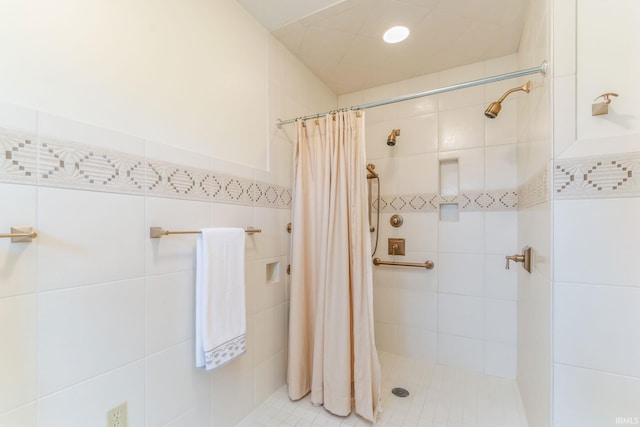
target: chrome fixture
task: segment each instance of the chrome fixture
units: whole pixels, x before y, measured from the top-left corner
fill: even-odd
[[[523,264],[523,268],[528,272],[531,273],[531,248],[528,246],[524,246],[522,254],[515,254],[510,256],[506,256],[506,264],[505,269],[510,269],[510,261],[512,261]]]
[[[387,139],[387,145],[390,146],[395,146],[396,144],[396,137],[400,135],[400,129],[393,129],[391,133],[389,135]]]
[[[487,118],[493,119],[497,117],[501,109],[501,104],[508,95],[514,92],[519,91],[523,91],[529,94],[531,87],[531,82],[527,81],[525,84],[519,87],[513,88],[504,93],[499,99],[499,100],[490,104],[485,111],[484,114]]]
[[[611,92],[600,95],[593,101],[597,101],[599,98],[603,98],[603,102],[592,104],[592,116],[608,114],[608,107],[611,102],[610,96],[618,97],[619,95],[616,93]]]
[[[7,234],[0,234],[0,238],[11,238],[11,243],[21,243],[30,242],[39,235],[36,232],[32,230],[32,227],[11,227],[11,233]]]

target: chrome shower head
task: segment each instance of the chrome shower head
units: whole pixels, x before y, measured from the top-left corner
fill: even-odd
[[[531,82],[527,81],[525,84],[520,87],[513,88],[509,90],[502,95],[499,100],[490,104],[485,111],[484,114],[487,118],[493,119],[497,117],[501,109],[501,104],[508,95],[514,92],[519,91],[523,91],[529,94],[531,87]]]
[[[396,142],[396,137],[400,135],[400,129],[393,129],[391,133],[389,135],[387,139],[387,145],[390,146],[395,146]]]

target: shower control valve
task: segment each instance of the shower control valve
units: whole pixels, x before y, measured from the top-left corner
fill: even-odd
[[[513,255],[504,257],[506,258],[506,264],[505,269],[510,269],[510,261],[519,262],[524,262],[524,255],[517,254]]]
[[[531,273],[531,248],[528,246],[524,246],[522,254],[517,254],[506,256],[506,264],[505,269],[510,269],[510,261],[513,261],[517,263],[522,263],[524,268],[527,272]]]

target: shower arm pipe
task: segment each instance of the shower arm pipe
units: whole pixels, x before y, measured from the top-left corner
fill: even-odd
[[[516,78],[528,75],[540,73],[544,76],[547,72],[548,64],[545,60],[540,66],[503,74],[452,85],[417,93],[390,98],[384,100],[367,103],[346,108],[343,110],[362,110],[423,97],[430,96],[451,91],[463,89],[475,86],[492,83],[504,80]],[[320,117],[335,112],[335,110],[322,113],[284,120],[278,120],[276,124],[280,129],[282,125],[293,123],[299,119],[303,120]]]

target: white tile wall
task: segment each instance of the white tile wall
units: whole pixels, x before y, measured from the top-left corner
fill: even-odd
[[[432,113],[413,116],[399,116],[403,118],[398,120],[398,127],[401,131],[401,135],[397,137],[397,143],[393,150],[394,154],[398,156],[408,156],[421,153],[433,153],[438,151],[438,115],[434,112]],[[369,138],[368,133],[365,137]]]
[[[193,269],[179,272],[156,275],[147,277],[145,283],[145,299],[146,303],[145,314],[146,329],[145,334],[145,352],[149,355],[194,338],[194,320],[191,315],[195,302],[195,274]]]
[[[484,290],[484,278],[482,274],[484,267],[484,259],[482,254],[469,254],[441,253],[439,257],[439,291],[443,293],[477,296],[483,296]]]
[[[490,299],[488,298],[484,300],[484,338],[490,341],[494,341],[516,345],[517,339],[517,305],[516,301]]]
[[[31,403],[26,405],[2,414],[0,416],[0,425],[28,427],[37,427],[37,403]]]
[[[406,326],[421,329],[427,329],[433,331],[438,331],[438,320],[437,316],[438,310],[438,297],[436,293],[410,289],[398,289],[398,316],[397,321],[400,326]]]
[[[29,295],[12,297],[0,299],[0,339],[3,344],[4,351],[0,352],[0,375],[3,379],[0,383],[0,413],[4,412],[28,403],[36,398],[37,388],[37,361],[36,357],[37,341],[37,297],[34,293]]]
[[[513,268],[509,270],[505,270],[505,259],[503,255],[497,255],[485,254],[484,277],[484,295],[489,298],[517,300],[518,285],[517,281],[518,277],[518,269]]]
[[[441,252],[460,253],[472,253],[479,254],[483,252],[484,248],[485,232],[484,234],[485,224],[485,212],[461,212],[459,215],[459,222],[440,222],[439,233],[439,249]]]
[[[508,344],[497,342],[486,342],[484,355],[485,359],[484,373],[487,374],[505,378],[516,378],[517,368],[517,346],[514,344]]]
[[[0,199],[15,201],[0,211],[0,232],[8,232],[11,226],[32,226],[40,235],[30,244],[12,244],[6,239],[0,239],[0,265],[9,266],[0,270],[0,337],[5,345],[0,355],[0,425],[15,426],[102,425],[107,410],[127,400],[130,426],[186,426],[233,425],[285,381],[287,302],[289,236],[285,228],[290,216],[287,210],[145,196],[143,191],[131,195],[60,188],[68,183],[48,181],[35,175],[17,185],[8,176],[0,185]],[[148,237],[150,225],[172,230],[193,230],[213,226],[262,227],[263,233],[247,238],[248,352],[219,372],[209,373],[194,368],[193,329],[195,235],[171,236],[153,240]],[[273,172],[261,172],[153,142],[45,114],[35,112],[3,104],[0,108],[0,127],[20,132],[31,132],[35,144],[38,132],[49,140],[74,141],[83,146],[176,164],[291,187],[292,145],[281,130],[271,156]],[[280,280],[266,285],[265,265],[270,262],[280,262]],[[334,108],[326,96],[317,96],[326,103],[320,109]],[[291,82],[281,82],[282,91],[291,91]],[[290,108],[294,96],[282,103],[282,108]],[[295,84],[305,85],[306,77]]]
[[[511,255],[522,251],[516,247],[517,243],[513,237],[517,235],[518,223],[518,213],[515,211],[509,211],[505,212],[485,212],[485,248],[486,254]]]
[[[485,171],[484,148],[471,149],[448,151],[441,151],[439,156],[440,160],[457,159],[459,172],[459,190],[461,193],[467,191],[482,191],[484,188],[484,177]]]
[[[484,147],[484,120],[486,120],[483,114],[478,114],[482,108],[479,104],[474,106],[461,108],[453,110],[443,111],[439,112],[439,147],[440,151],[448,151],[473,148]]]
[[[75,190],[44,188],[38,188],[38,227],[40,231],[38,239],[38,288],[42,291],[120,280],[144,276],[144,259],[145,253],[143,236],[144,224],[144,200],[140,197],[118,194],[112,194]]]
[[[623,198],[619,199],[595,199],[564,201],[557,201],[554,205],[555,222],[562,225],[555,227],[554,249],[556,261],[554,277],[556,281],[601,284],[611,284],[627,286],[640,286],[640,264],[635,261],[635,256],[640,230],[630,225],[636,224],[640,211],[640,198]]]
[[[438,363],[461,368],[472,371],[479,372],[483,372],[484,368],[484,345],[482,340],[450,335],[440,333],[438,343]]]
[[[439,212],[401,212],[405,222],[401,228],[392,228],[388,222],[393,208],[386,208],[380,222],[378,258],[420,263],[429,258],[435,262],[434,270],[392,267],[374,267],[374,309],[377,347],[393,352],[513,378],[516,371],[516,327],[517,269],[504,270],[504,256],[518,252],[518,214],[514,211],[460,211],[456,221],[441,221]],[[382,195],[441,193],[439,161],[454,160],[458,163],[457,181],[460,193],[516,190],[518,183],[518,99],[506,101],[499,120],[487,121],[482,113],[488,102],[493,101],[514,85],[512,80],[423,98],[367,116],[367,156],[380,174]],[[517,57],[512,55],[382,87],[341,97],[338,104],[346,105],[348,99],[362,101],[371,97],[420,91],[507,72],[517,68]],[[407,255],[394,257],[386,253],[387,239],[391,237],[406,238]],[[396,147],[390,148],[384,144],[391,128],[402,128]]]
[[[37,272],[34,267],[37,263],[38,240],[28,243],[11,243],[10,239],[0,239],[0,265],[6,266],[0,273],[2,284],[0,288],[0,297],[30,293],[36,291],[37,285]],[[0,199],[13,202],[4,204],[0,212],[0,233],[11,233],[11,226],[20,226],[31,227],[38,232],[36,213],[37,192],[35,187],[15,184],[0,184]]]
[[[465,337],[482,339],[484,335],[483,326],[484,312],[483,299],[475,297],[461,295],[443,294],[439,294],[439,330],[443,333]]]
[[[640,206],[637,197],[597,199],[585,194],[581,200],[555,200],[554,205],[553,232],[554,236],[554,384],[554,426],[601,426],[640,422],[638,354],[639,350],[637,308],[640,271],[634,256],[639,234],[636,225]],[[618,2],[615,8],[604,8],[595,1],[573,2],[559,2],[553,6],[554,92],[554,155],[556,159],[590,156],[608,156],[637,150],[637,120],[638,106],[632,105],[638,90],[629,90],[638,84],[628,79],[639,66],[634,57],[623,50],[611,47],[607,40],[593,34],[591,23],[613,17],[617,24],[615,33],[606,33],[610,40],[624,40],[638,32],[634,19],[639,9],[635,1]],[[624,100],[630,105],[619,105],[606,116],[591,117],[591,93],[599,94],[599,88],[608,82],[631,95]]]
[[[38,309],[38,347],[39,395],[43,396],[133,362],[144,357],[145,305],[144,278],[127,280],[43,293],[39,294]]]
[[[162,426],[173,420],[182,414],[192,409],[200,400],[208,395],[210,379],[207,375],[203,375],[202,370],[195,369],[195,345],[193,341],[189,340],[148,357],[146,361],[146,382],[145,386],[146,412],[147,426]]]
[[[617,374],[640,377],[640,337],[636,328],[640,323],[640,314],[637,309],[640,303],[640,289],[614,286],[602,286],[556,283],[554,287],[554,358],[555,362]]]
[[[630,418],[630,424],[637,424],[636,420],[640,419],[640,410],[638,404],[638,396],[640,396],[640,379],[559,364],[554,364],[554,412],[553,417],[554,427],[570,427],[575,426],[596,427],[612,425],[625,425],[622,421],[617,422],[616,418]]]
[[[424,154],[420,153],[405,157],[397,157],[397,175],[394,176],[398,186],[404,194],[421,193],[436,193],[440,190],[438,189],[439,173],[439,162],[437,153],[430,153]]]
[[[127,418],[130,425],[144,425],[145,421],[145,368],[143,362],[139,361],[98,376],[42,398],[38,402],[38,426],[55,427],[61,425],[77,426],[90,425],[99,425],[105,421],[107,410],[127,401]]]

